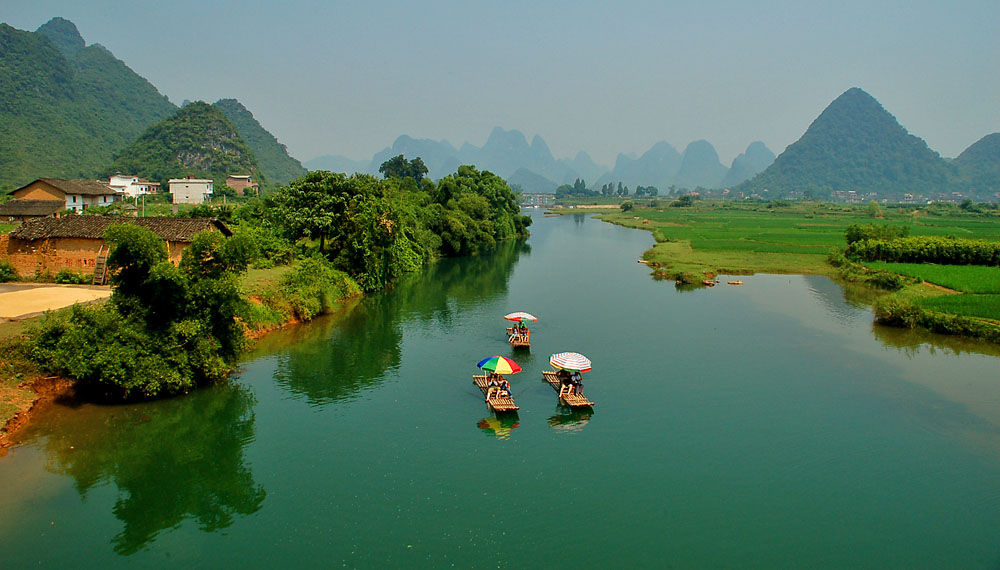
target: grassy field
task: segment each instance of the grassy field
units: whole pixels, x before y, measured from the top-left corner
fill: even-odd
[[[982,318],[1000,322],[1000,295],[990,294],[962,294],[958,295],[947,295],[917,299],[916,304],[924,309],[951,314]]]
[[[952,205],[883,209],[882,217],[872,218],[862,205],[808,203],[804,202],[757,204],[696,201],[692,207],[664,207],[666,202],[662,200],[656,208],[640,205],[628,212],[617,211],[602,213],[601,219],[621,225],[651,231],[657,243],[643,255],[659,278],[678,279],[691,283],[719,274],[787,273],[841,276],[841,271],[827,262],[830,249],[846,247],[845,230],[849,225],[874,223],[909,226],[911,235],[953,236],[958,238],[1000,240],[1000,216],[965,213]],[[872,289],[872,302],[880,298],[892,298],[926,312],[1000,321],[1000,267],[946,266],[927,264],[868,263],[866,267],[920,279],[889,297],[886,291]],[[944,321],[951,317],[928,314],[921,318],[925,322]],[[578,210],[560,210],[566,213],[578,213]],[[955,295],[946,288],[962,293]]]
[[[870,268],[888,271],[916,278],[963,293],[994,295],[1000,295],[1000,267],[994,267],[963,265],[950,265],[872,262],[866,262],[864,265]]]
[[[787,205],[711,202],[696,202],[693,207],[680,208],[664,207],[655,208],[638,207],[631,211],[606,214],[602,218],[609,222],[652,231],[657,243],[644,257],[668,276],[679,274],[705,275],[710,274],[750,274],[758,272],[832,274],[834,270],[825,261],[830,248],[845,246],[844,233],[848,225],[874,222],[910,226],[912,235],[939,235],[1000,240],[1000,218],[973,216],[935,211],[886,209],[883,218],[872,219],[862,207],[842,204],[798,203]]]

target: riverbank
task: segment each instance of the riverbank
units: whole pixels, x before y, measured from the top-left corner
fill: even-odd
[[[719,275],[750,275],[758,273],[821,275],[865,287],[877,320],[884,324],[998,342],[1000,337],[1000,295],[996,295],[994,268],[944,265],[882,266],[871,263],[846,263],[842,255],[831,255],[831,250],[843,247],[846,228],[853,224],[869,224],[874,221],[868,213],[848,205],[826,204],[734,204],[697,201],[692,207],[634,207],[628,211],[604,208],[597,217],[616,225],[650,231],[657,243],[644,253],[642,261],[652,268],[654,277],[696,286]],[[877,223],[908,226],[914,235],[959,235],[992,240],[1000,238],[1000,222],[995,217],[915,210],[885,211]],[[551,210],[559,214],[579,213],[575,207]],[[961,294],[942,285],[958,284]],[[945,282],[926,281],[936,277],[945,277]]]
[[[248,302],[248,309],[242,320],[247,339],[252,343],[272,332],[309,321],[316,317],[337,311],[348,302],[361,296],[361,291],[351,279],[340,272],[332,276],[324,273],[322,280],[315,273],[315,268],[303,268],[300,263],[271,268],[250,270],[243,278],[244,297]],[[12,443],[12,436],[26,425],[37,408],[62,397],[73,398],[76,384],[73,380],[50,374],[29,357],[26,332],[41,319],[44,313],[34,312],[15,321],[0,322],[0,354],[4,355],[0,363],[0,456],[4,455]],[[21,289],[29,288],[34,284],[22,284]],[[58,309],[56,315],[69,309]]]

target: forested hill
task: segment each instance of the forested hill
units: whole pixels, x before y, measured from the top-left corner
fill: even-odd
[[[235,99],[221,99],[213,105],[222,111],[231,122],[259,161],[260,169],[269,181],[281,185],[304,175],[308,172],[300,162],[289,155],[286,147],[282,144],[256,120],[251,112]]]
[[[130,143],[150,125],[174,113],[177,109],[158,90],[100,45],[87,46],[74,25],[67,20],[55,18],[34,32],[18,30],[6,24],[0,24],[0,191],[8,191],[40,177],[93,178],[112,160],[114,152]]]
[[[856,191],[860,193],[877,193],[878,198],[901,199],[905,193],[932,194],[947,190],[954,169],[921,139],[908,133],[878,101],[859,88],[852,88],[833,101],[809,127],[803,136],[789,147],[763,172],[739,187],[740,190],[761,192],[767,188],[772,196],[783,192],[810,191],[818,197],[828,196],[831,191]]]
[[[217,185],[223,184],[227,176],[233,174],[249,174],[261,181],[261,172],[256,158],[233,124],[219,108],[199,101],[187,105],[168,118],[147,129],[137,140],[122,151],[114,162],[103,171],[102,175],[107,176],[116,172],[126,172],[160,182],[166,188],[167,179],[191,176],[213,179]]]
[[[993,133],[982,138],[960,154],[953,162],[958,168],[959,181],[955,186],[967,190],[971,195],[983,198],[992,197],[995,193],[1000,192],[1000,133]]]

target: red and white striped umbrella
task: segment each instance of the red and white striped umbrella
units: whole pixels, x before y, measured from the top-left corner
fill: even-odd
[[[514,312],[503,316],[506,320],[518,322],[531,321],[537,321],[538,319],[534,316],[528,313],[524,312]]]
[[[581,354],[573,352],[563,352],[551,355],[549,363],[553,366],[559,369],[571,371],[587,372],[591,370],[591,361],[586,357]]]

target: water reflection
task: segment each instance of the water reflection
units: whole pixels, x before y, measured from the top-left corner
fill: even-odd
[[[484,433],[502,440],[508,439],[512,431],[520,426],[517,414],[506,414],[501,417],[489,416],[477,422],[477,426],[482,429]]]
[[[911,359],[925,351],[928,355],[949,354],[959,355],[964,354],[979,354],[993,356],[1000,356],[1000,346],[985,341],[956,336],[937,334],[926,331],[873,324],[872,331],[875,338],[881,342],[883,347],[894,348]]]
[[[827,314],[843,324],[851,324],[859,315],[868,313],[871,304],[877,294],[873,294],[871,289],[851,283],[840,283],[824,276],[808,275],[803,275],[802,278],[805,282],[812,297],[821,303]]]
[[[442,260],[422,272],[403,278],[391,291],[366,297],[336,319],[325,319],[286,335],[278,335],[261,350],[282,350],[275,380],[291,392],[302,396],[315,405],[356,397],[362,390],[384,377],[387,371],[398,368],[401,358],[402,323],[408,319],[435,322],[437,326],[448,326],[457,315],[462,305],[480,303],[506,294],[510,275],[521,254],[531,250],[522,240],[501,244],[494,253],[470,258]]]
[[[57,432],[48,433],[44,430],[57,422],[40,421],[31,426],[31,431],[47,438],[45,449],[49,458],[48,470],[73,477],[76,489],[84,499],[90,490],[110,481],[117,487],[118,496],[112,509],[114,516],[124,523],[124,529],[111,540],[115,553],[126,555],[135,553],[154,540],[160,531],[176,527],[186,519],[194,519],[202,530],[210,532],[229,527],[238,515],[248,515],[260,509],[267,492],[255,480],[243,456],[244,447],[254,439],[254,396],[244,387],[232,383],[197,391],[183,398],[140,405],[116,406],[110,414],[105,407],[89,406],[65,415]]]
[[[576,409],[560,405],[556,409],[556,413],[548,418],[548,425],[555,430],[565,432],[578,432],[582,430],[590,420],[593,414],[593,410],[589,408]]]

